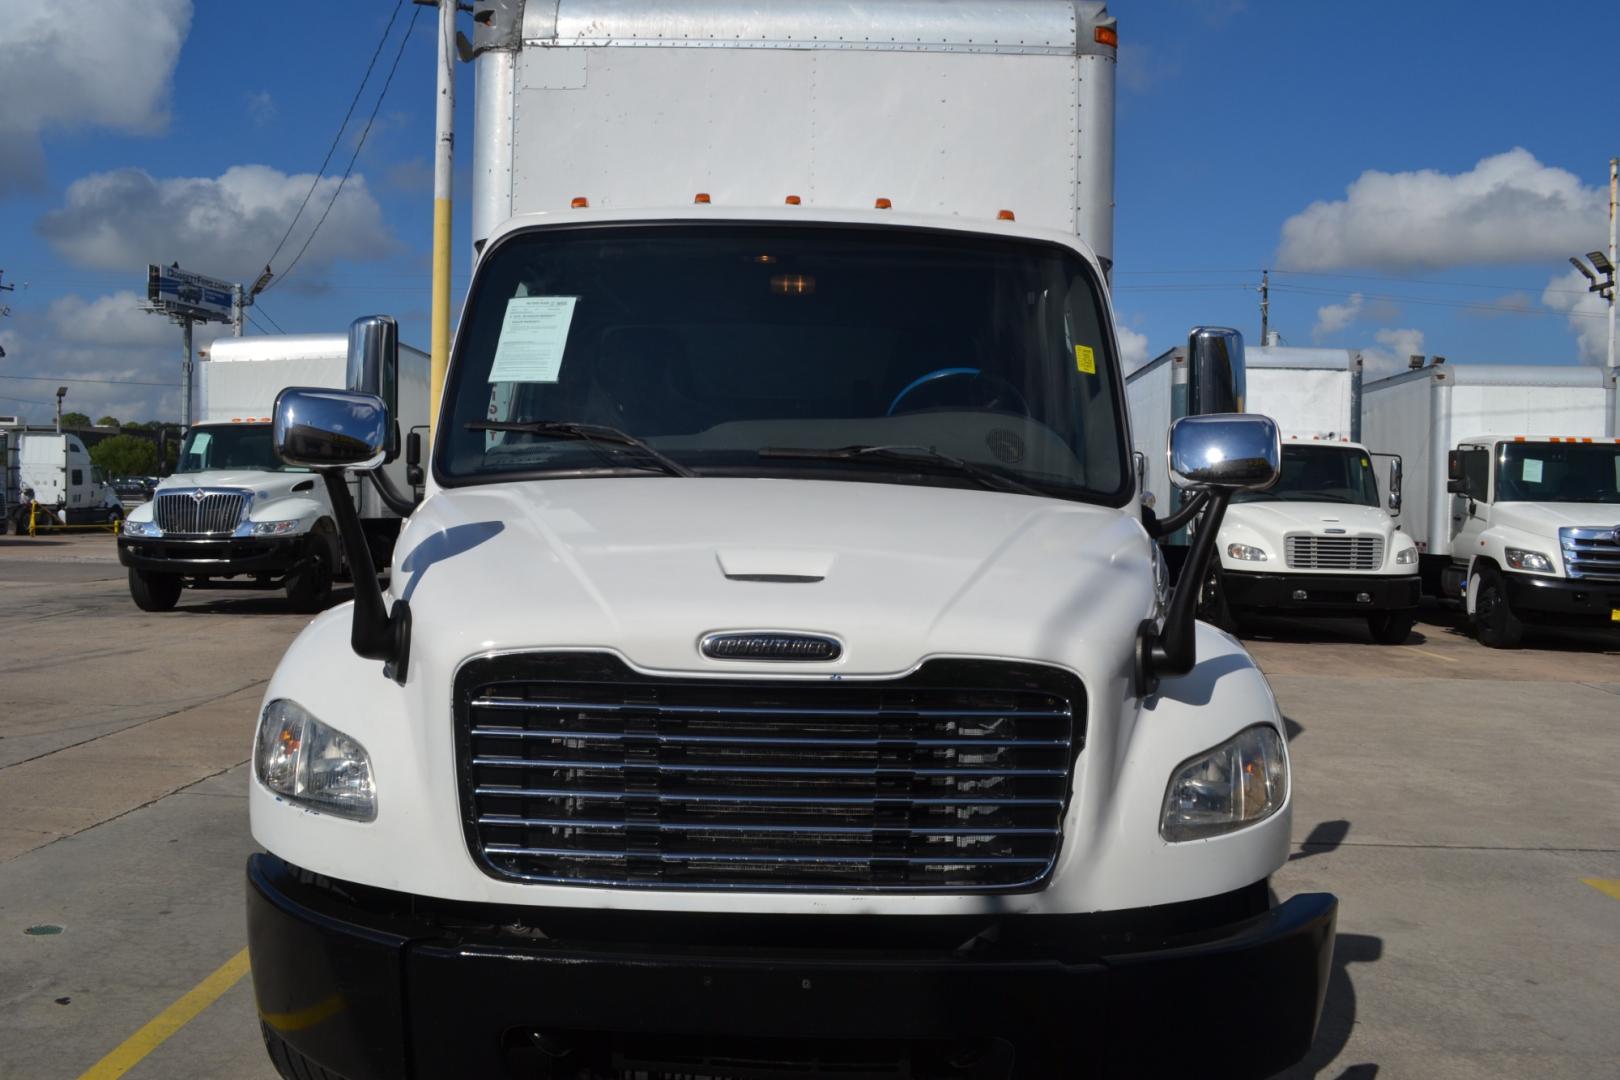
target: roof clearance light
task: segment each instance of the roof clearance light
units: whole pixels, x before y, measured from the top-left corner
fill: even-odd
[[[788,195],[785,200],[786,205],[796,206],[801,205],[801,197],[797,195]]]
[[[796,274],[784,274],[771,277],[771,287],[774,294],[786,296],[806,296],[815,294],[816,280],[812,275]]]
[[[1118,48],[1118,28],[1098,26],[1094,31],[1094,39],[1097,43],[1114,48]]]
[[[1007,209],[1003,209],[998,212],[997,219],[1003,221],[1016,221],[1016,216],[1013,210]]]
[[[881,210],[887,210],[892,208],[892,200],[886,197],[880,197],[875,200],[875,208]]]
[[[577,196],[572,199],[571,204],[571,208],[577,209],[590,207],[588,198],[581,196]]]
[[[697,193],[694,197],[694,204],[701,205],[707,205],[711,203],[711,197],[709,193]]]

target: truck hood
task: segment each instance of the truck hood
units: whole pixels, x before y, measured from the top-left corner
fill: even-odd
[[[157,492],[203,488],[226,488],[249,490],[258,500],[290,494],[297,486],[313,481],[318,484],[320,479],[313,474],[259,470],[207,470],[202,472],[173,475],[162,480],[156,487]]]
[[[614,649],[641,668],[715,673],[774,672],[797,675],[890,674],[907,670],[930,655],[1003,655],[1074,665],[1082,655],[1106,664],[1117,651],[1119,664],[1154,603],[1149,540],[1136,518],[1119,510],[1007,493],[873,483],[662,477],[500,483],[438,492],[412,515],[397,546],[391,592],[412,604],[414,643],[452,664],[477,653],[522,648],[579,647]],[[702,656],[698,641],[709,632],[798,631],[831,635],[843,643],[843,657],[831,663],[717,661]]]
[[[1499,525],[1546,538],[1556,544],[1558,537],[1558,528],[1567,526],[1588,527],[1610,527],[1620,525],[1620,505],[1609,503],[1561,503],[1507,502],[1491,506],[1491,521],[1493,525]]]
[[[1378,508],[1334,502],[1275,501],[1235,504],[1229,507],[1223,525],[1223,536],[1228,526],[1241,522],[1279,537],[1288,532],[1303,531],[1321,533],[1328,529],[1344,529],[1349,534],[1377,533],[1385,536],[1392,529],[1392,521],[1384,511]]]

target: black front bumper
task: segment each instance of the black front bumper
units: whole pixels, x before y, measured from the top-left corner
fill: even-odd
[[[261,1017],[276,1036],[311,1060],[350,1080],[391,1078],[593,1076],[591,1069],[668,1070],[695,1075],[806,1076],[817,1066],[784,1073],[759,1067],[762,1061],[866,1062],[865,1076],[902,1061],[910,1076],[1271,1076],[1309,1051],[1327,983],[1337,906],[1329,894],[1302,895],[1266,911],[1264,885],[1210,900],[1132,912],[999,920],[994,943],[968,932],[974,947],[901,939],[922,924],[945,926],[958,920],[864,918],[862,940],[842,932],[856,920],[827,917],[663,916],[448,905],[318,879],[266,854],[249,858],[248,923],[253,977]],[[559,1060],[568,1067],[548,1073],[541,1064]]]
[[[1421,582],[1417,573],[1394,576],[1253,573],[1223,570],[1221,580],[1227,604],[1232,610],[1333,616],[1370,614],[1380,612],[1416,612]]]
[[[1620,630],[1620,583],[1587,582],[1576,579],[1555,578],[1505,571],[1503,576],[1511,609],[1522,621],[1573,627],[1607,627]]]
[[[243,575],[282,577],[304,561],[308,546],[308,537],[192,539],[131,537],[121,535],[117,542],[119,560],[125,566],[151,573],[173,574],[198,578]]]

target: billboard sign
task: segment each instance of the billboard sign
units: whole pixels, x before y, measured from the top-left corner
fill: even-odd
[[[234,318],[234,284],[183,270],[175,266],[148,265],[147,299],[151,304],[171,314],[204,321],[231,322]]]

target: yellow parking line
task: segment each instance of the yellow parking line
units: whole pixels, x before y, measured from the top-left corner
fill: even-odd
[[[1413,646],[1408,646],[1409,651],[1417,653],[1450,663],[1459,663],[1457,659],[1448,657]]]
[[[1620,879],[1601,879],[1589,878],[1583,879],[1584,883],[1606,894],[1615,899],[1620,900]]]
[[[79,1077],[78,1080],[117,1080],[237,983],[249,969],[248,949],[243,949],[160,1013]]]

